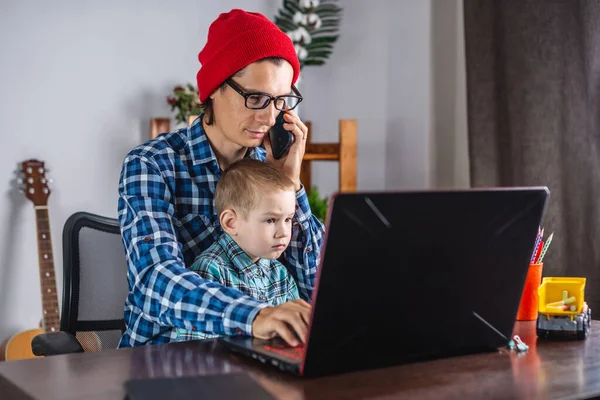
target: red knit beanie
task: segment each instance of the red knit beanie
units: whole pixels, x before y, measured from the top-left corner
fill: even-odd
[[[209,27],[207,43],[200,52],[198,57],[201,64],[197,77],[200,101],[204,102],[224,81],[241,69],[254,62],[267,57],[279,57],[285,59],[292,65],[294,71],[293,84],[297,80],[300,70],[300,64],[293,44],[290,38],[273,23],[260,13],[247,12],[239,9],[234,9],[227,13],[222,13]]]

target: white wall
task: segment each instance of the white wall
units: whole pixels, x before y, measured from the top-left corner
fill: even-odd
[[[198,66],[197,54],[205,42],[208,26],[219,13],[238,6],[273,16],[281,1],[277,0],[222,0],[218,2],[183,0],[111,0],[88,2],[73,0],[4,0],[0,10],[0,130],[4,144],[0,149],[0,288],[0,340],[18,330],[35,327],[41,318],[34,212],[31,204],[10,185],[15,164],[31,157],[45,160],[55,182],[49,202],[59,293],[61,289],[62,271],[61,232],[67,216],[82,210],[116,217],[116,192],[121,161],[128,150],[148,137],[148,118],[172,115],[164,99],[176,84],[194,81]],[[448,50],[444,60],[454,59],[457,82],[440,92],[432,88],[441,75],[432,63],[436,49],[432,21],[438,21],[460,39],[457,18],[459,0],[447,0],[455,6],[452,14],[436,13],[437,0],[383,0],[377,1],[340,0],[344,13],[341,37],[329,62],[323,67],[305,69],[300,87],[306,99],[301,108],[302,117],[313,122],[314,141],[335,141],[339,118],[356,118],[359,122],[358,188],[363,189],[434,187],[439,179],[444,185],[463,184],[466,148],[461,121],[460,54]],[[337,168],[334,164],[316,163],[313,181],[327,195],[337,188]],[[450,164],[455,172],[442,179],[437,171],[446,170]],[[448,118],[454,121],[451,130],[438,129]],[[452,155],[434,162],[434,155],[448,150]],[[458,53],[460,40],[450,40]],[[444,101],[431,100],[441,95]],[[440,148],[436,141],[447,143]]]
[[[302,117],[312,121],[314,142],[337,141],[339,118],[358,119],[358,188],[363,190],[435,188],[440,187],[469,187],[469,180],[466,124],[466,107],[462,5],[462,0],[381,0],[370,2],[355,0],[340,1],[344,8],[340,38],[330,59],[325,66],[305,69],[300,87],[307,100],[301,104]],[[336,162],[313,163],[313,182],[325,196],[338,189],[338,170]]]
[[[389,69],[388,58],[388,41],[389,29],[386,13],[389,1],[373,1],[347,0],[339,3],[345,7],[340,36],[329,62],[321,67],[307,67],[303,71],[300,89],[307,100],[302,103],[300,112],[303,118],[312,121],[313,142],[338,142],[338,119],[358,119],[358,187],[365,190],[381,189],[385,187],[385,161],[387,122],[387,110],[388,88],[386,84]],[[317,186],[325,196],[338,189],[338,163],[328,162],[313,163],[313,185]]]

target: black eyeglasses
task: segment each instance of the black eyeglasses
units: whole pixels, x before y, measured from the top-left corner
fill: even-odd
[[[276,109],[283,111],[285,111],[287,105],[290,109],[294,109],[303,99],[302,95],[294,85],[291,86],[294,95],[271,96],[270,94],[259,92],[246,92],[239,87],[232,79],[227,79],[225,82],[245,99],[245,106],[250,109],[257,110],[266,108],[273,100]]]

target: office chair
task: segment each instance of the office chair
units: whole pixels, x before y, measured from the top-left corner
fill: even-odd
[[[49,332],[36,336],[32,341],[32,352],[38,356],[45,356],[116,348],[125,329],[124,320],[124,304],[128,291],[126,276],[127,268],[119,227],[117,220],[83,212],[78,212],[69,217],[65,224],[63,231],[63,297],[60,328],[60,332]]]

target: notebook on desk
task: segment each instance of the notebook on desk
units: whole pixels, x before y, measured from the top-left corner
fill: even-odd
[[[237,373],[233,374],[168,378],[140,379],[130,380],[124,383],[127,395],[126,400],[156,400],[175,399],[179,400],[192,399],[212,400],[233,399],[264,400],[275,399],[254,380],[246,374]]]
[[[292,349],[279,339],[271,341],[235,336],[218,339],[233,350],[299,375],[314,376],[388,366],[408,362],[493,350],[506,344],[511,335],[536,236],[548,196],[548,188],[543,187],[382,193],[343,193],[333,198],[328,211],[327,231],[312,300],[313,307],[306,346]]]

